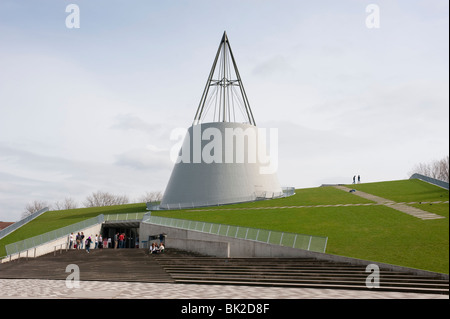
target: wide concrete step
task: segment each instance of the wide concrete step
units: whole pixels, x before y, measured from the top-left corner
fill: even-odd
[[[173,276],[177,274],[195,275],[202,274],[231,275],[235,275],[255,277],[288,278],[305,277],[312,278],[310,277],[331,278],[361,278],[365,280],[368,276],[368,272],[345,271],[323,270],[325,271],[317,270],[313,270],[305,271],[301,270],[297,271],[270,270],[252,269],[251,267],[247,269],[217,269],[203,268],[189,269],[165,267],[165,270]],[[386,273],[381,274],[384,281],[424,282],[432,282],[446,284],[449,282],[442,279],[435,279],[427,277],[400,273]]]
[[[207,284],[218,285],[261,286],[281,287],[290,288],[306,288],[329,289],[338,289],[361,290],[368,290],[370,289],[363,285],[350,285],[343,283],[328,282],[324,283],[318,283],[320,282],[312,283],[313,282],[305,283],[286,282],[282,283],[264,282],[259,281],[251,282],[247,280],[240,281],[234,280],[217,280],[219,279],[203,280],[198,278],[192,279],[188,279],[177,279],[175,283],[186,284]],[[448,294],[448,289],[431,289],[420,287],[399,287],[381,286],[378,288],[372,288],[373,291],[384,291],[408,293]]]
[[[173,283],[174,281],[170,275],[156,262],[149,257],[145,250],[141,249],[98,249],[92,250],[88,253],[84,250],[70,250],[48,254],[40,257],[0,264],[0,278],[19,279],[58,279],[65,280],[70,273],[70,269],[66,273],[66,268],[70,265],[75,265],[79,267],[80,273],[80,280],[113,281],[148,282],[160,282]]]
[[[336,276],[334,277],[312,276],[281,276],[277,275],[275,276],[268,274],[257,276],[259,275],[241,274],[243,275],[231,274],[188,274],[172,273],[171,276],[176,279],[196,278],[204,280],[208,279],[215,280],[238,280],[274,282],[276,283],[281,282],[289,282],[293,283],[298,282],[328,282],[361,285],[365,286],[365,277],[357,277],[353,276],[349,277]],[[420,280],[400,280],[396,278],[387,279],[381,278],[383,285],[396,286],[412,286],[414,285],[422,287],[437,288],[446,288],[449,286],[444,282]]]
[[[315,288],[364,289],[369,289],[366,284],[366,280],[371,273],[365,272],[367,267],[327,261],[321,261],[311,258],[226,258],[204,257],[197,258],[161,256],[157,255],[153,257],[172,277],[178,283],[220,284],[235,285],[255,285],[306,288]],[[380,287],[376,290],[448,294],[448,280],[426,276],[419,276],[408,272],[380,269]]]
[[[80,268],[80,280],[147,282],[238,285],[334,289],[369,289],[366,285],[366,279],[371,274],[366,272],[365,266],[357,266],[344,263],[337,263],[316,260],[312,258],[224,258],[208,257],[168,248],[164,254],[150,255],[146,249],[97,249],[87,253],[83,250],[60,251],[43,256],[0,264],[0,278],[33,279],[67,279],[66,266],[75,264]],[[449,294],[448,280],[426,276],[420,276],[407,272],[380,269],[380,287],[373,290],[443,294]]]

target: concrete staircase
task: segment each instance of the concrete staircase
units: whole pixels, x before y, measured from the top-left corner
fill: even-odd
[[[366,279],[371,273],[366,271],[365,266],[356,266],[343,263],[330,262],[307,258],[227,258],[174,256],[164,255],[151,256],[172,276],[176,283],[213,284],[270,286],[279,287],[304,288],[339,289],[360,289],[367,290]],[[380,269],[380,287],[371,289],[379,291],[387,291],[444,294],[449,294],[449,281],[443,279],[416,275],[404,272],[396,272]]]
[[[16,261],[0,264],[0,278],[21,279],[45,279],[64,280],[70,275],[70,270],[66,273],[66,267],[71,264],[77,265],[80,270],[80,280],[85,281],[93,280],[100,281],[149,282],[155,283],[159,282],[170,283],[174,282],[170,275],[157,263],[150,258],[144,249],[91,249],[89,254],[84,250],[71,250],[53,253],[48,254],[37,258],[29,258],[27,262],[25,258]]]
[[[80,267],[80,280],[87,281],[134,282],[236,285],[332,289],[358,289],[367,291],[366,278],[371,274],[366,271],[365,266],[356,266],[344,263],[321,261],[310,258],[224,258],[208,257],[169,248],[164,254],[150,255],[143,249],[97,249],[87,253],[83,250],[72,250],[53,253],[36,258],[31,258],[27,261],[23,258],[17,261],[0,264],[0,279],[42,279],[65,280],[71,272],[66,272],[66,267],[72,263]],[[371,289],[378,291],[408,292],[438,294],[449,294],[449,284],[448,279],[426,276],[420,276],[405,272],[396,272],[380,269],[380,287]]]

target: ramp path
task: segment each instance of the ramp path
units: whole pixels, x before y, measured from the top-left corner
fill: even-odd
[[[321,261],[311,258],[224,258],[208,257],[168,248],[164,254],[150,255],[143,249],[104,249],[92,250],[89,254],[82,250],[72,250],[53,253],[33,259],[8,262],[0,265],[0,279],[33,279],[66,280],[71,271],[66,272],[67,265],[76,264],[80,270],[80,281],[131,282],[239,286],[326,289],[337,289],[367,291],[433,294],[449,295],[448,279],[428,276],[421,276],[406,272],[397,272],[380,269],[380,287],[369,289],[366,285],[366,280],[371,273],[366,271],[366,267],[335,262]]]
[[[219,211],[248,210],[260,210],[283,209],[303,208],[326,207],[341,207],[364,206],[371,206],[384,205],[399,211],[424,220],[441,219],[446,217],[440,215],[425,211],[409,205],[418,204],[418,202],[412,202],[398,203],[391,200],[363,192],[339,185],[332,185],[331,187],[348,192],[352,191],[356,195],[369,200],[374,203],[364,203],[342,204],[333,204],[311,205],[301,205],[279,206],[246,207],[230,208],[220,208],[192,209],[187,210],[188,212],[203,211],[201,212],[210,211]],[[435,201],[431,202],[420,202],[423,204],[430,204],[449,203],[449,201]]]
[[[437,219],[445,218],[445,217],[419,209],[415,207],[409,206],[406,204],[416,204],[416,202],[406,203],[397,203],[393,201],[357,190],[353,190],[355,195],[359,196],[366,199],[373,201],[378,204],[388,206],[396,210],[424,220]],[[336,185],[335,188],[348,192],[352,191],[352,189],[341,185]]]

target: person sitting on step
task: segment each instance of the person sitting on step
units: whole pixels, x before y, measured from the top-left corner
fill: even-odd
[[[150,253],[153,254],[157,254],[159,251],[158,246],[154,243],[152,243],[152,245],[150,249]]]

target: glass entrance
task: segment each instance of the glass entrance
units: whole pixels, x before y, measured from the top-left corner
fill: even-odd
[[[139,231],[138,233],[138,228],[132,227],[114,227],[106,225],[103,225],[101,233],[104,240],[108,240],[108,248],[135,248],[138,247],[138,243],[139,241],[138,237]],[[124,236],[123,246],[119,247],[119,242],[115,243],[115,237],[116,233],[118,238],[122,233]]]

